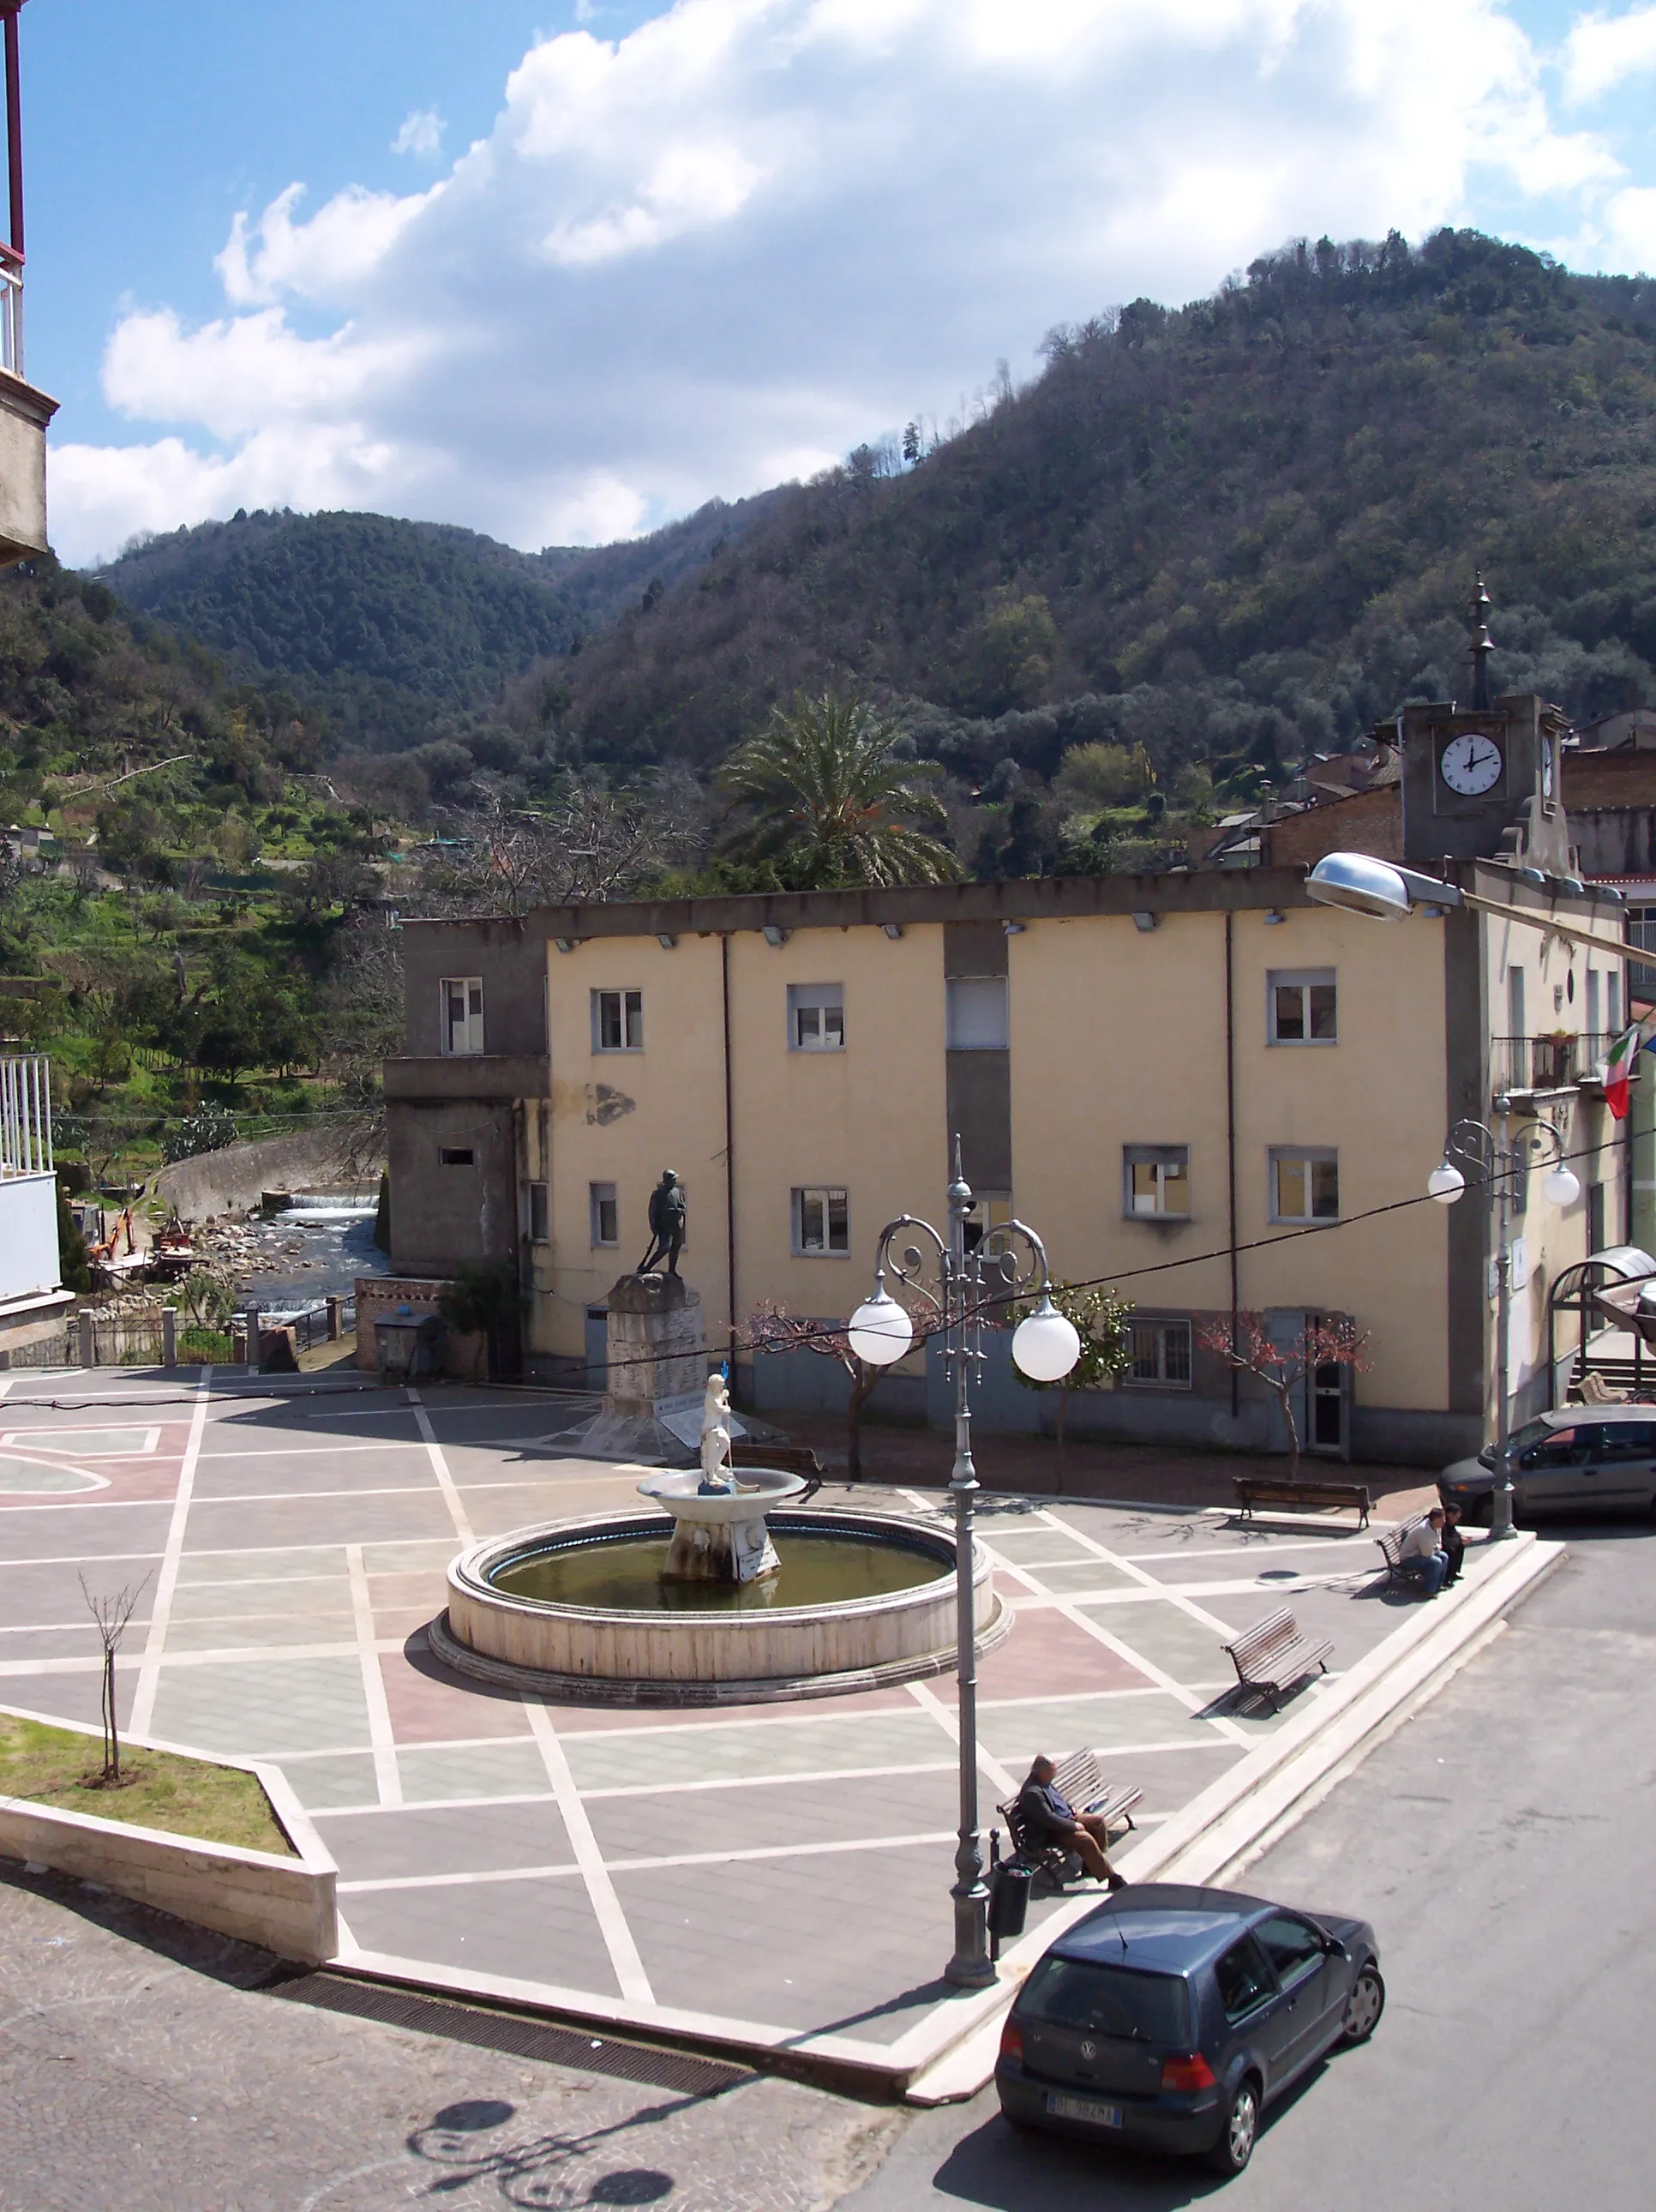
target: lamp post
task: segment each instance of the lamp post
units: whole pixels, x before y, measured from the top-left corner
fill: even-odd
[[[996,1251],[968,1248],[966,1231],[975,1198],[963,1175],[957,1135],[947,1238],[924,1219],[905,1215],[888,1224],[878,1238],[874,1293],[850,1317],[847,1337],[857,1357],[878,1367],[894,1364],[913,1347],[913,1326],[907,1310],[884,1287],[888,1266],[900,1282],[919,1290],[929,1259],[939,1282],[935,1299],[955,1392],[955,1456],[949,1487],[955,1521],[956,1560],[959,1814],[954,1900],[955,1948],[943,1972],[948,1980],[963,1986],[982,1986],[996,1978],[987,1941],[987,1898],[979,1819],[974,1513],[978,1484],[971,1451],[971,1388],[973,1371],[984,1359],[980,1341],[986,1305],[1034,1292],[1040,1303],[1013,1334],[1012,1358],[1031,1380],[1058,1381],[1071,1370],[1080,1353],[1080,1336],[1050,1300],[1050,1273],[1044,1243],[1035,1232],[1016,1220],[995,1231]],[[929,1249],[913,1243],[896,1250],[896,1240],[912,1231]]]
[[[1550,1202],[1563,1207],[1580,1197],[1580,1181],[1565,1164],[1563,1135],[1552,1122],[1538,1118],[1534,1135],[1525,1134],[1514,1146],[1508,1139],[1509,1102],[1504,1095],[1495,1101],[1499,1133],[1471,1118],[1457,1122],[1448,1134],[1443,1160],[1427,1179],[1428,1195],[1446,1206],[1458,1201],[1465,1188],[1465,1176],[1453,1161],[1457,1153],[1494,1192],[1496,1206],[1495,1485],[1492,1498],[1490,1540],[1497,1542],[1514,1535],[1509,1445],[1510,1198],[1513,1176],[1530,1163],[1520,1155],[1541,1148],[1550,1138],[1557,1154],[1542,1188]]]

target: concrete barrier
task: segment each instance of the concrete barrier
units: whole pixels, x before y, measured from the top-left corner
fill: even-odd
[[[0,1854],[97,1885],[116,1893],[306,1965],[321,1965],[337,1953],[337,1868],[280,1769],[257,1762],[216,1759],[209,1762],[255,1774],[298,1856],[291,1858],[0,1796]],[[98,1739],[100,1732],[55,1717],[7,1708],[7,1713]],[[203,1759],[201,1752],[151,1739],[123,1738],[125,1747],[163,1750]]]

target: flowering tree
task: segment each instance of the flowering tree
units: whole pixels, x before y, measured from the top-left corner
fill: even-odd
[[[1049,1291],[1053,1305],[1076,1328],[1082,1346],[1074,1368],[1057,1382],[1039,1382],[1023,1375],[1014,1362],[1013,1372],[1026,1388],[1059,1392],[1055,1425],[1059,1487],[1064,1480],[1065,1420],[1070,1394],[1075,1389],[1107,1389],[1130,1369],[1131,1358],[1128,1325],[1132,1304],[1106,1287],[1053,1285]],[[1021,1310],[1019,1318],[1035,1309],[1032,1304]]]
[[[864,1362],[852,1349],[846,1330],[789,1313],[786,1308],[772,1301],[761,1301],[737,1332],[740,1343],[759,1354],[803,1351],[835,1360],[848,1376],[846,1449],[848,1478],[861,1480],[860,1420],[865,1401],[888,1369]],[[941,1310],[929,1294],[920,1293],[920,1304],[909,1310],[917,1348],[943,1327]]]
[[[1259,1380],[1277,1401],[1289,1440],[1288,1480],[1296,1480],[1302,1446],[1294,1402],[1295,1394],[1319,1369],[1331,1366],[1362,1373],[1370,1367],[1368,1335],[1349,1319],[1310,1320],[1287,1342],[1274,1339],[1269,1333],[1264,1315],[1244,1311],[1237,1316],[1234,1339],[1228,1323],[1222,1322],[1200,1330],[1197,1340],[1204,1349],[1219,1355],[1232,1367]]]

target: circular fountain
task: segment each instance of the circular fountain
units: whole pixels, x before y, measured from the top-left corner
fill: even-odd
[[[720,1704],[828,1696],[897,1683],[952,1669],[955,1657],[955,1557],[951,1534],[932,1525],[869,1512],[785,1509],[799,1478],[738,1467],[732,1489],[709,1495],[693,1474],[655,1477],[638,1487],[674,1515],[670,1531],[658,1511],[599,1515],[520,1530],[474,1547],[449,1568],[447,1610],[428,1632],[434,1653],[458,1671],[503,1687],[622,1704]],[[979,1557],[972,1581],[979,1652],[999,1644],[1011,1626],[1011,1612],[994,1592],[986,1560]]]

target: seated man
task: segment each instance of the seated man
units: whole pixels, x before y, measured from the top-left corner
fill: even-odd
[[[1421,1583],[1429,1596],[1435,1596],[1442,1588],[1449,1569],[1449,1559],[1441,1542],[1446,1517],[1442,1506],[1433,1507],[1427,1517],[1410,1528],[1400,1548],[1399,1561],[1402,1572]]]
[[[1034,1843],[1055,1844],[1074,1851],[1092,1879],[1107,1881],[1112,1892],[1126,1885],[1124,1879],[1111,1868],[1107,1856],[1107,1828],[1100,1816],[1078,1814],[1054,1785],[1055,1763],[1048,1755],[1037,1754],[1016,1801],[1017,1813]]]
[[[1459,1524],[1462,1517],[1462,1508],[1451,1503],[1445,1509],[1445,1522],[1441,1540],[1448,1564],[1443,1587],[1448,1588],[1459,1581],[1462,1577],[1465,1540]]]

